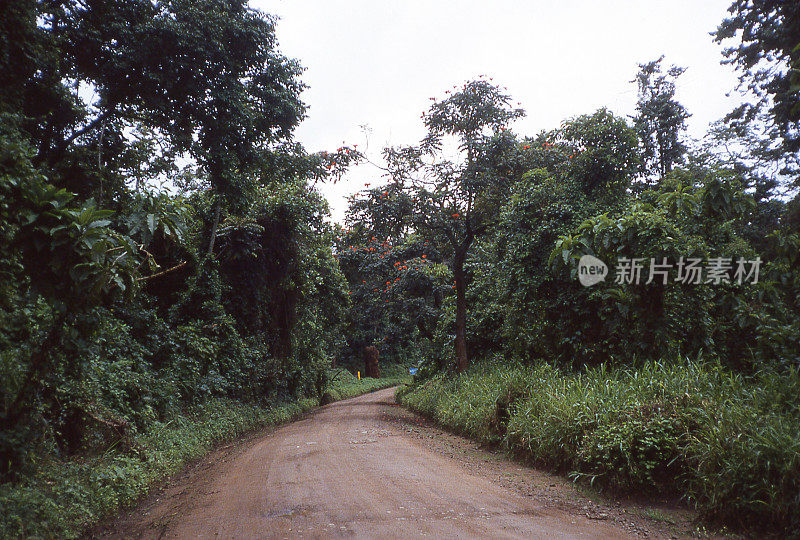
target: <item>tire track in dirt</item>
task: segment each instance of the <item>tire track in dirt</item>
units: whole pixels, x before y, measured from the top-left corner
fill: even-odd
[[[421,418],[394,405],[394,389],[388,389],[319,408],[298,421],[218,450],[185,474],[183,478],[102,531],[102,536],[114,538],[317,538],[321,537],[394,538],[628,538],[633,536],[614,520],[590,519],[579,506],[549,504],[539,498],[526,495],[476,471],[455,458],[430,448],[410,426],[410,420]],[[522,470],[518,465],[508,462],[509,470]]]

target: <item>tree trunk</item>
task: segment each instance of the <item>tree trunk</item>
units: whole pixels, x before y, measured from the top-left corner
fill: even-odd
[[[374,346],[366,346],[363,352],[365,364],[364,376],[372,378],[380,378],[379,363],[379,350]]]
[[[457,252],[454,259],[453,269],[456,288],[456,329],[455,346],[456,366],[458,372],[462,372],[468,367],[468,357],[466,341],[466,288],[464,268],[464,263],[465,255]]]
[[[210,239],[207,253],[206,254],[206,259],[212,258],[213,254],[213,250],[218,227],[219,223],[221,208],[221,201],[218,199],[215,206],[215,211],[214,218],[210,235]]]

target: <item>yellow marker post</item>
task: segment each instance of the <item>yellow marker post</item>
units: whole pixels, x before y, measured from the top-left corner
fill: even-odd
[[[361,379],[360,375],[360,371],[357,371],[358,380],[360,381]]]

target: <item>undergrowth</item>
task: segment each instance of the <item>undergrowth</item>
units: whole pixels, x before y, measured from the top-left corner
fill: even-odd
[[[317,399],[303,399],[292,403],[266,408],[225,399],[218,399],[193,408],[168,423],[157,422],[144,433],[137,435],[122,448],[111,448],[104,454],[71,461],[53,461],[39,464],[34,474],[15,482],[0,485],[0,538],[34,537],[51,538],[76,537],[102,518],[136,502],[154,482],[172,475],[189,461],[207,453],[215,446],[255,429],[290,421],[318,404]],[[361,379],[340,376],[332,386],[338,400],[406,382],[409,378]]]
[[[702,518],[760,532],[799,533],[800,525],[800,374],[794,369],[780,375],[764,372],[750,380],[715,365],[684,360],[676,363],[648,363],[638,368],[596,369],[567,374],[547,364],[530,367],[515,367],[495,363],[478,365],[458,376],[441,374],[398,391],[398,401],[448,427],[485,442],[497,443],[535,464],[570,475],[572,479],[619,492],[645,492],[679,494],[696,506]]]

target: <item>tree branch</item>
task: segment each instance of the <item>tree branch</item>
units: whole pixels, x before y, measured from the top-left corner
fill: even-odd
[[[72,134],[57,145],[47,161],[51,163],[65,151],[74,140],[93,130],[117,113],[116,109],[112,108],[107,110],[81,129],[76,130]]]
[[[145,276],[137,278],[137,281],[143,282],[147,282],[151,280],[160,278],[167,274],[171,273],[180,269],[184,267],[188,264],[188,261],[183,261],[177,265],[158,273],[149,276]]]

